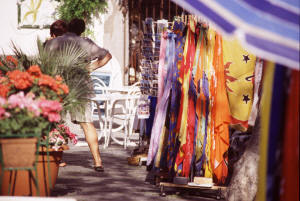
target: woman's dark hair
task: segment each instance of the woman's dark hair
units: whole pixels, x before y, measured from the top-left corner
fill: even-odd
[[[68,25],[68,31],[74,33],[79,36],[85,31],[85,24],[84,20],[76,18],[75,18],[71,20]]]
[[[67,32],[67,23],[62,20],[59,20],[55,21],[55,22],[51,24],[50,29],[50,34],[53,38],[54,34],[57,38],[57,36],[60,36]]]

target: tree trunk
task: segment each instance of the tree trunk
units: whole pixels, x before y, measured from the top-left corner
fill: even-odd
[[[258,116],[250,138],[245,146],[245,151],[239,160],[235,163],[233,167],[234,167],[232,177],[229,184],[224,196],[225,196],[226,200],[231,201],[253,201],[255,198],[257,192],[258,174],[259,150],[260,123]]]

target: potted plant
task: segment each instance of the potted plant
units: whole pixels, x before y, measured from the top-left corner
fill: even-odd
[[[37,144],[41,144],[38,151],[39,155],[37,166],[40,192],[40,196],[50,195],[50,189],[54,187],[55,182],[58,171],[58,162],[61,158],[62,151],[68,148],[64,145],[69,141],[76,142],[75,135],[70,133],[67,127],[61,125],[63,117],[67,112],[82,111],[88,101],[87,97],[91,90],[88,80],[90,80],[89,72],[86,70],[85,52],[79,49],[74,45],[67,46],[57,54],[57,52],[46,52],[38,39],[38,45],[39,53],[35,56],[27,56],[13,44],[15,53],[14,57],[0,57],[0,95],[1,99],[0,110],[0,138],[31,138],[33,135],[40,139]],[[18,188],[18,184],[14,185],[15,193],[11,195],[38,195],[33,181],[24,182],[28,176],[28,172],[18,172],[18,178],[12,178],[13,181],[20,181],[26,185]],[[25,189],[25,191],[17,192],[21,188]],[[18,100],[13,103],[11,105],[11,100]],[[5,180],[6,173],[4,174],[3,183]],[[21,156],[23,154],[14,154]],[[19,103],[16,106],[15,102]]]
[[[54,170],[54,174],[45,173],[46,179],[51,175],[49,184],[44,189],[40,187],[41,195],[49,195],[50,187],[54,186],[55,180],[58,172],[56,166],[61,158],[62,150],[66,148],[65,144],[70,140],[76,143],[76,136],[69,132],[68,128],[61,124],[61,113],[63,110],[64,102],[69,92],[69,88],[64,82],[61,76],[57,75],[53,77],[42,73],[40,67],[36,65],[31,65],[26,70],[18,65],[18,61],[12,57],[6,57],[6,59],[1,59],[1,64],[2,70],[0,76],[0,139],[2,154],[1,174],[4,174],[4,179],[0,183],[5,184],[5,170],[25,168],[33,168],[36,160],[36,152],[40,153],[38,161],[49,162],[55,161],[51,168],[44,166],[37,168],[39,173],[48,172],[49,169]],[[18,189],[15,195],[35,195],[33,191],[24,193],[23,191],[18,194]],[[49,150],[58,152],[45,159],[46,154]],[[8,192],[5,185],[2,185],[2,194]],[[21,187],[23,190],[27,187],[32,189],[30,180],[26,187]],[[40,146],[38,151],[36,144],[41,144],[47,146]],[[31,158],[25,157],[26,152]],[[39,182],[40,186],[45,182]],[[20,179],[23,173],[19,174]],[[24,149],[22,149],[22,144],[24,144]],[[62,139],[57,143],[58,139]],[[40,180],[40,173],[38,177]]]
[[[4,170],[30,169],[34,169],[35,165],[37,148],[36,144],[40,144],[43,141],[48,141],[48,129],[54,127],[56,123],[59,123],[61,119],[60,113],[62,110],[62,105],[61,100],[68,92],[68,87],[64,84],[59,76],[53,78],[40,72],[39,66],[34,65],[29,67],[27,71],[22,71],[16,68],[1,75],[0,80],[0,140],[2,155],[1,154],[2,162],[1,166],[2,168],[1,174],[4,174]]]

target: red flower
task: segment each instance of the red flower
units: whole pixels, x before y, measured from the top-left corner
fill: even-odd
[[[5,77],[1,77],[0,75],[0,83],[4,83],[8,81],[9,80]]]
[[[39,66],[37,65],[33,65],[32,67],[31,65],[27,71],[29,74],[35,77],[39,77],[43,74],[42,73]]]
[[[12,63],[16,66],[18,65],[18,61],[13,57],[11,56],[7,56],[6,59],[7,62],[11,62]]]
[[[67,94],[69,93],[69,89],[67,85],[65,84],[61,84],[60,87],[61,91],[62,89],[64,93]]]
[[[26,89],[31,86],[32,86],[33,80],[33,79],[28,72],[23,72],[19,70],[15,70],[7,73],[7,77],[8,76],[10,81],[17,89],[21,89],[22,90]]]
[[[6,85],[4,85],[0,84],[0,96],[4,98],[6,98],[8,93],[10,90],[10,88]]]
[[[48,75],[42,74],[40,77],[39,82],[38,80],[38,85],[41,86],[47,86],[51,88],[52,89],[57,92],[58,90],[58,85],[55,80],[55,79]]]
[[[60,75],[56,75],[55,77],[56,81],[61,82],[63,80],[61,76]]]

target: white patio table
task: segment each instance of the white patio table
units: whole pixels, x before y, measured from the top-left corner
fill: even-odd
[[[129,86],[130,87],[114,88],[102,88],[107,91],[107,93],[97,94],[95,98],[91,99],[96,103],[99,119],[99,121],[104,121],[103,132],[105,140],[104,144],[104,148],[108,147],[111,138],[115,142],[122,145],[126,148],[127,146],[127,139],[128,135],[132,133],[129,127],[129,121],[135,113],[134,107],[136,102],[140,97],[140,95],[134,92],[138,91],[138,88]],[[117,128],[113,128],[114,119],[120,118],[121,114],[115,115],[115,110],[116,108],[123,110],[122,115],[122,119],[123,123]],[[119,131],[125,127],[124,141],[121,141],[115,138],[112,133]],[[100,102],[104,103],[104,112],[104,116],[102,116],[100,108]],[[97,90],[102,89],[98,87]]]

